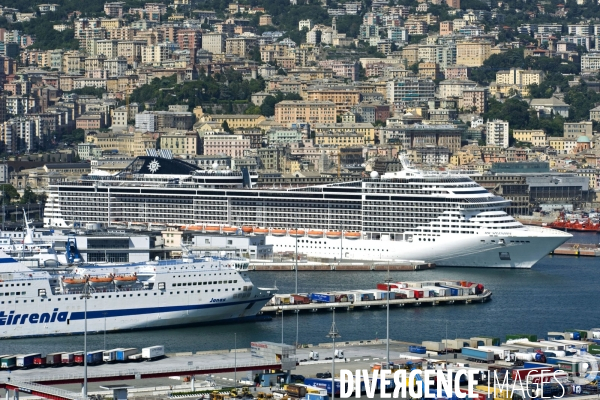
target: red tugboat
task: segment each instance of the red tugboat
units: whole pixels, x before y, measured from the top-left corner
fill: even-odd
[[[587,219],[581,220],[577,219],[573,221],[566,219],[564,214],[565,213],[561,212],[558,218],[554,221],[546,225],[551,228],[562,230],[572,231],[587,232],[600,232],[600,222]]]

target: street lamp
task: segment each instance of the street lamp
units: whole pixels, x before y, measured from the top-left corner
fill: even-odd
[[[388,369],[390,366],[390,360],[389,339],[390,341],[389,334],[389,329],[390,307],[390,285],[391,279],[389,276],[389,262],[388,264],[388,277],[385,281],[387,284],[387,295],[386,293],[387,300],[387,304],[386,327],[386,346],[387,358],[386,357]]]
[[[335,400],[335,380],[334,382],[335,374],[335,339],[341,337],[337,329],[335,322],[335,307],[333,310],[333,316],[332,325],[329,332],[326,336],[332,339],[333,346],[332,369],[331,380],[332,384],[331,395],[331,400]]]
[[[87,377],[88,379],[87,370],[87,311],[87,299],[91,297],[88,290],[88,286],[87,281],[83,287],[83,294],[79,297],[84,299],[84,374],[83,395],[84,399],[88,399],[88,394]]]

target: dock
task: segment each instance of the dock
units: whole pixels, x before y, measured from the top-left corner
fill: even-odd
[[[326,310],[340,309],[344,309],[348,311],[357,310],[367,310],[371,308],[386,308],[389,300],[371,300],[369,301],[341,302],[323,303],[297,304],[283,304],[266,306],[262,308],[261,313],[269,313],[276,314],[287,311],[297,313],[304,311],[314,312]],[[486,289],[482,294],[476,295],[432,297],[416,299],[412,298],[408,299],[389,299],[390,306],[402,307],[407,306],[413,306],[430,305],[432,306],[443,305],[481,303],[491,300],[492,292]]]
[[[593,257],[600,257],[600,245],[596,244],[565,243],[554,250],[551,254],[556,255],[582,256]]]

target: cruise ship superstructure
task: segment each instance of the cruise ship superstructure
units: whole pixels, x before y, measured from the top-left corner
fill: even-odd
[[[0,251],[0,339],[38,336],[80,334],[84,332],[85,301],[82,295],[87,295],[87,332],[105,332],[179,326],[183,325],[253,319],[278,290],[259,288],[253,285],[247,272],[248,259],[211,257],[196,258],[185,256],[181,259],[126,264],[104,265],[83,265],[67,272],[32,270]]]
[[[505,213],[508,201],[487,191],[467,176],[443,172],[425,172],[413,168],[404,161],[403,170],[356,181],[295,188],[252,188],[258,175],[243,171],[200,170],[182,160],[148,156],[135,158],[129,167],[116,176],[86,176],[77,181],[51,184],[44,220],[46,226],[68,227],[77,221],[102,223],[107,225],[125,223],[146,224],[185,225],[209,232],[238,230],[250,234],[266,234],[266,244],[273,244],[275,252],[294,251],[297,239],[299,251],[308,255],[336,260],[413,260],[434,263],[438,266],[454,266],[528,268],[572,236],[568,233],[541,227],[524,226]]]

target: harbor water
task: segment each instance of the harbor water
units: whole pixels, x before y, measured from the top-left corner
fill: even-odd
[[[531,333],[543,337],[549,331],[563,331],[570,328],[588,329],[600,326],[600,309],[598,305],[600,264],[597,258],[561,256],[547,256],[531,269],[521,270],[463,268],[440,268],[426,271],[392,272],[389,276],[395,281],[410,281],[443,279],[464,280],[482,283],[493,292],[492,300],[486,303],[392,308],[390,312],[390,339],[410,342],[482,335],[500,337],[510,333]],[[280,342],[282,337],[282,318],[278,316],[271,321],[117,333],[88,335],[88,349],[143,347],[162,344],[168,353],[234,348],[234,333],[237,333],[237,347],[249,347],[251,341],[269,341]],[[387,277],[387,272],[342,272],[303,271],[298,273],[298,288],[300,292],[373,288]],[[367,311],[336,311],[336,323],[343,341],[382,338],[386,335],[386,308],[373,308]],[[78,351],[83,349],[83,335],[43,338],[0,340],[0,353],[20,354],[38,352]],[[299,315],[298,339],[300,343],[318,343],[330,341],[326,336],[331,325],[332,312],[327,311],[315,313],[305,312]],[[253,282],[260,286],[278,286],[280,293],[293,293],[295,285],[295,271],[280,272],[250,272]],[[287,344],[296,342],[296,314],[290,313],[283,316],[283,339]],[[600,235],[585,233],[576,233],[571,241],[581,243],[598,243]]]

